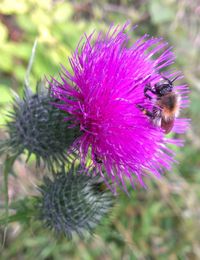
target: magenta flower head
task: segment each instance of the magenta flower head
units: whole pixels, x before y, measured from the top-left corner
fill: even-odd
[[[177,119],[178,108],[183,108],[188,105],[187,92],[187,86],[175,86],[175,80],[181,78],[180,73],[167,71],[166,68],[174,62],[174,56],[167,44],[159,38],[153,38],[145,35],[131,45],[127,31],[128,23],[123,26],[111,27],[106,34],[100,33],[95,37],[94,33],[81,40],[72,57],[69,59],[72,70],[72,74],[63,67],[60,76],[60,82],[54,78],[50,84],[53,95],[61,101],[58,107],[66,112],[66,120],[71,122],[71,127],[79,127],[81,134],[73,144],[73,148],[79,151],[82,165],[93,167],[103,176],[105,180],[109,180],[113,183],[118,184],[126,190],[125,179],[129,179],[134,188],[136,181],[145,186],[143,176],[151,173],[159,177],[164,169],[170,170],[174,153],[167,146],[168,142],[181,146],[183,141],[165,137],[166,133],[170,131],[181,133],[185,131],[187,124],[187,119]],[[166,107],[160,102],[164,95],[168,95],[173,92],[173,97],[168,99]]]

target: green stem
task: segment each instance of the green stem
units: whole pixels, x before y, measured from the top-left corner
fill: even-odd
[[[3,173],[4,179],[4,187],[5,205],[5,216],[6,220],[5,224],[4,235],[3,239],[2,248],[4,247],[6,236],[7,228],[8,224],[9,210],[9,203],[8,186],[8,176],[17,157],[17,155],[15,156],[8,156],[8,154],[4,163]]]
[[[11,156],[13,157],[7,156],[6,160],[5,160],[3,173],[4,177],[4,188],[5,204],[5,214],[8,219],[9,211],[9,203],[8,186],[8,176],[16,159],[17,156]],[[6,226],[7,228],[7,223]]]

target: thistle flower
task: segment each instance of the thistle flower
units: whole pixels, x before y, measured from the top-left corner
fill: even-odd
[[[47,227],[55,231],[59,235],[65,234],[70,239],[75,232],[82,237],[87,233],[91,233],[113,206],[114,199],[112,194],[101,181],[99,177],[93,175],[89,176],[79,172],[81,170],[79,166],[76,170],[73,164],[67,173],[64,169],[55,175],[53,180],[47,177],[44,179],[44,183],[40,188],[42,195],[39,206],[39,215]]]
[[[49,168],[53,169],[54,165],[59,166],[66,162],[67,158],[66,154],[66,150],[73,142],[77,133],[74,129],[69,129],[69,122],[64,122],[64,113],[51,104],[56,99],[50,98],[48,91],[44,87],[42,81],[41,84],[37,86],[37,90],[35,94],[27,87],[25,91],[23,100],[16,95],[13,106],[13,111],[9,113],[9,120],[6,125],[9,137],[2,145],[1,152],[7,152],[14,156],[20,155],[22,153],[26,150],[28,151],[28,159],[32,153],[36,155],[36,164],[40,165],[41,158]]]
[[[174,55],[166,42],[159,38],[155,38],[145,35],[128,48],[129,36],[125,31],[128,25],[127,23],[122,27],[116,27],[112,28],[104,35],[100,32],[95,39],[94,34],[85,37],[85,41],[81,40],[70,61],[71,68],[73,72],[72,74],[63,67],[60,77],[60,82],[54,79],[50,85],[54,97],[59,98],[60,104],[56,106],[67,113],[66,119],[72,123],[72,127],[79,127],[83,134],[73,143],[73,148],[79,150],[82,165],[86,164],[89,155],[91,158],[91,166],[95,166],[96,170],[106,179],[110,179],[126,189],[126,185],[124,179],[128,178],[133,186],[137,179],[140,183],[144,187],[143,176],[150,172],[159,178],[164,169],[170,170],[173,160],[173,153],[165,144],[170,143],[181,145],[184,143],[180,140],[175,140],[170,138],[166,138],[162,129],[154,124],[149,119],[147,115],[138,108],[142,105],[147,109],[151,109],[155,104],[155,98],[151,100],[146,98],[144,91],[146,85],[154,86],[158,82],[162,81],[162,77],[161,72],[165,69],[164,75],[169,78],[176,76],[178,72],[172,72],[166,71],[166,68],[174,62]],[[186,107],[188,103],[186,86],[176,86],[175,90],[181,95],[180,108]],[[173,131],[180,133],[184,132],[187,124],[187,119],[177,119]]]

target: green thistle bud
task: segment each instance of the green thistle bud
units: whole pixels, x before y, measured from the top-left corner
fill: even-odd
[[[13,111],[8,115],[10,118],[6,125],[9,137],[2,145],[1,152],[8,152],[12,155],[16,156],[22,153],[26,150],[28,151],[28,160],[31,154],[35,154],[36,158],[36,165],[39,166],[42,159],[52,171],[54,165],[60,166],[67,161],[66,151],[71,145],[78,135],[77,131],[68,127],[69,123],[64,122],[64,113],[62,112],[52,104],[56,99],[51,98],[48,92],[41,82],[38,86],[35,94],[28,88],[25,89],[24,97],[23,100],[16,95],[13,106]]]
[[[44,178],[44,184],[39,188],[42,195],[39,209],[41,218],[47,227],[53,230],[60,235],[65,234],[68,238],[72,238],[73,233],[77,233],[81,237],[83,237],[85,233],[91,233],[95,227],[99,224],[102,219],[109,211],[113,205],[114,200],[112,192],[108,190],[104,183],[100,179],[100,178],[91,174],[91,176],[85,175],[84,173],[80,173],[80,168],[76,169],[76,171],[72,165],[72,167],[67,174],[64,169],[59,173],[54,175],[54,179]]]

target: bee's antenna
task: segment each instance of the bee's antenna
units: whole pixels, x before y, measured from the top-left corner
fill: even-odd
[[[172,81],[171,79],[171,83],[172,83],[179,78],[180,75],[177,75]]]
[[[161,73],[162,78],[167,81],[169,81],[167,82],[171,84],[176,80],[177,80],[178,77],[179,79],[180,74],[175,77],[175,78],[171,80],[166,77],[162,74]]]
[[[172,84],[174,80],[172,81],[166,77],[162,74],[160,74],[164,80],[165,80],[170,84]]]

